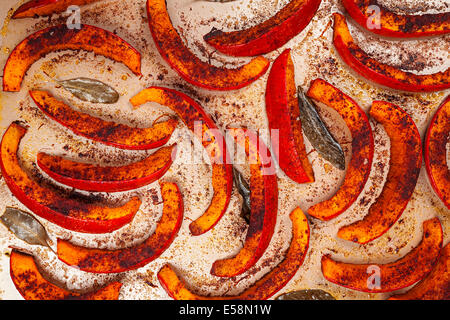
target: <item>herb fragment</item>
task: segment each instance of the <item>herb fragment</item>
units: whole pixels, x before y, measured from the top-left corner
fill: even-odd
[[[328,161],[334,166],[341,170],[345,170],[345,155],[340,145],[329,132],[319,115],[313,103],[305,94],[301,87],[298,87],[298,97],[300,113],[300,118],[303,130],[308,139],[312,145],[323,158]]]
[[[20,239],[32,245],[40,245],[45,246],[53,250],[50,246],[51,241],[45,229],[41,223],[35,218],[31,215],[24,211],[11,207],[7,207],[4,213],[0,218],[0,222],[1,222],[16,236]]]
[[[83,77],[79,77],[81,78],[77,78],[66,80],[55,80],[57,83],[73,94],[73,95],[81,100],[96,103],[112,104],[117,102],[119,99],[119,93],[115,89],[108,85],[100,81]]]
[[[241,215],[248,224],[250,223],[251,208],[250,195],[251,193],[249,185],[241,173],[234,167],[233,168],[233,177],[234,183],[237,188],[240,195],[242,196],[243,200]]]
[[[276,298],[276,300],[336,300],[332,295],[325,291],[318,289],[311,289],[309,290],[303,290],[295,291],[284,294],[281,295]]]

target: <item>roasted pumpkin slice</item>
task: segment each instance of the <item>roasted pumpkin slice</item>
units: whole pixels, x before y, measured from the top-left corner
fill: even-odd
[[[31,65],[42,57],[51,52],[62,50],[82,50],[91,51],[98,55],[102,55],[115,61],[125,64],[134,74],[141,75],[141,56],[139,52],[129,44],[115,34],[100,28],[88,25],[81,25],[80,29],[68,29],[66,23],[41,30],[29,36],[15,47],[9,56],[4,68],[3,79],[3,91],[20,91],[22,81]]]
[[[32,179],[28,173],[24,171],[19,162],[18,153],[19,145],[21,140],[28,130],[25,127],[14,121],[9,127],[4,134],[0,146],[0,159],[1,171],[6,183],[14,196],[21,202],[37,215],[50,221],[64,228],[75,231],[89,233],[104,233],[111,232],[130,222],[139,209],[141,201],[138,197],[134,197],[120,207],[110,207],[95,203],[94,197],[88,197],[74,194],[70,196],[66,196],[51,186],[47,185],[42,181],[36,181]]]
[[[183,218],[183,199],[180,191],[175,183],[164,182],[160,182],[163,205],[163,211],[162,216],[153,234],[137,246],[115,250],[109,250],[85,248],[72,244],[66,240],[58,239],[57,248],[57,254],[59,259],[71,266],[75,266],[84,271],[98,273],[116,273],[138,268],[145,265],[159,257],[170,245],[179,231]]]
[[[40,168],[52,178],[61,183],[74,188],[82,190],[100,192],[116,192],[136,189],[154,182],[163,176],[171,166],[176,154],[176,145],[167,147],[163,147],[148,157],[138,162],[123,166],[96,166],[91,164],[71,161],[58,156],[54,156],[43,153],[38,153],[37,158],[37,163]]]
[[[390,150],[390,166],[387,178],[382,191],[376,202],[369,208],[369,212],[363,219],[352,224],[339,229],[338,236],[343,239],[363,244],[370,242],[379,237],[392,227],[402,214],[408,203],[414,191],[420,172],[422,161],[422,149],[421,138],[414,122],[404,110],[390,103],[379,101],[374,101],[370,113],[374,119],[382,124],[389,137],[391,142]]]
[[[406,72],[394,67],[380,62],[372,58],[355,43],[349,31],[345,17],[342,14],[334,13],[334,45],[339,54],[344,62],[360,75],[365,78],[376,83],[392,89],[413,92],[427,92],[438,91],[450,88],[450,67],[445,71],[432,74],[420,75],[410,72]]]
[[[61,101],[52,96],[48,91],[30,91],[30,95],[36,104],[44,114],[70,130],[74,133],[92,140],[121,149],[142,150],[157,148],[167,143],[176,127],[178,122],[177,120],[173,118],[166,121],[154,124],[151,128],[136,128],[121,124],[103,120],[92,116],[86,113],[76,111]]]
[[[342,0],[343,4],[350,16],[363,27],[372,32],[383,36],[405,38],[428,36],[445,34],[450,32],[450,12],[439,14],[409,15],[400,15],[391,11],[379,4],[379,1],[369,0]],[[372,10],[376,6],[378,11]]]
[[[158,87],[151,87],[140,92],[129,101],[135,108],[148,102],[154,102],[169,107],[181,118],[184,123],[197,137],[201,141],[211,160],[212,168],[212,185],[214,192],[210,205],[203,215],[190,224],[190,230],[193,235],[200,235],[208,231],[216,225],[227,209],[231,196],[233,184],[233,175],[225,140],[223,136],[212,119],[206,113],[200,105],[191,98],[184,94],[173,89]]]
[[[450,209],[450,171],[447,164],[447,145],[449,141],[450,129],[450,95],[438,110],[432,120],[426,136],[425,145],[425,159],[426,169],[432,186],[436,193],[447,207]]]
[[[59,287],[45,279],[39,271],[34,259],[31,255],[20,252],[14,249],[11,253],[10,260],[10,274],[13,282],[19,292],[25,300],[118,300],[119,295],[122,284],[119,282],[112,282],[103,288],[96,291],[85,294],[69,291]]]
[[[439,260],[438,261],[431,272],[419,283],[405,293],[396,295],[390,297],[389,300],[450,300],[450,244],[447,244],[441,251]]]
[[[322,261],[322,273],[326,279],[341,286],[360,291],[377,293],[378,292],[389,292],[401,289],[410,286],[419,281],[429,273],[438,259],[443,240],[443,231],[438,217],[424,222],[423,227],[423,238],[420,244],[405,256],[397,261],[386,264],[353,264],[336,261],[328,256],[323,256]]]
[[[290,53],[290,49],[286,49],[273,63],[268,79],[265,98],[266,102],[266,110],[271,132],[272,148],[280,167],[289,178],[298,183],[309,183],[314,182],[314,173],[311,165],[308,159],[304,142],[300,117],[300,111],[296,91],[294,68]]]
[[[265,300],[270,298],[285,286],[297,272],[302,265],[308,249],[310,232],[307,218],[300,209],[296,208],[290,215],[293,227],[293,235],[291,243],[283,261],[271,271],[250,287],[237,296],[225,296],[219,297],[201,296],[191,292],[183,281],[177,275],[169,264],[162,267],[158,274],[159,281],[171,298],[178,300]]]
[[[16,10],[12,16],[13,19],[52,15],[52,14],[66,11],[69,6],[74,5],[79,6],[95,2],[100,0],[32,0],[27,2],[22,5]]]
[[[183,79],[192,84],[210,90],[235,90],[246,86],[256,80],[266,72],[270,63],[265,57],[258,57],[243,66],[233,69],[222,67],[216,67],[201,60],[194,54],[189,49],[184,43],[177,31],[173,26],[167,11],[166,0],[147,0],[147,9],[150,29],[156,46],[161,55],[167,62]]]
[[[321,0],[291,0],[287,5],[271,18],[263,22],[248,29],[230,32],[224,32],[220,30],[214,29],[204,36],[205,41],[219,51],[226,54],[234,56],[255,56],[267,53],[277,49],[285,44],[290,40],[301,32],[310,22],[321,4]]]
[[[238,254],[230,258],[215,261],[211,270],[211,274],[223,277],[232,277],[243,273],[253,266],[261,257],[270,243],[275,228],[278,205],[278,189],[277,178],[270,152],[258,136],[250,130],[234,129],[229,129],[228,132],[245,151],[247,156],[250,167],[250,203],[251,207],[250,220],[246,236],[245,242]]]
[[[335,87],[323,80],[318,79],[313,81],[307,94],[311,98],[332,108],[338,112],[345,122],[350,131],[352,138],[352,157],[347,169],[344,181],[334,196],[327,200],[312,206],[307,213],[316,218],[323,220],[329,220],[334,218],[341,214],[352,205],[364,188],[370,173],[373,159],[374,149],[374,143],[373,136],[368,117],[355,101]]]

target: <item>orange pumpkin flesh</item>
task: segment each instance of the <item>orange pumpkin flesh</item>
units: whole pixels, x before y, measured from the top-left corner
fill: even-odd
[[[250,163],[250,188],[251,192],[250,197],[251,208],[250,221],[244,244],[237,255],[229,258],[215,261],[211,270],[211,274],[222,277],[232,277],[243,273],[253,266],[261,257],[270,243],[275,228],[278,206],[278,190],[277,177],[275,173],[265,172],[265,169],[273,167],[270,152],[258,136],[249,130],[229,129],[229,133],[245,151]]]
[[[397,261],[387,264],[352,264],[336,261],[327,256],[323,256],[322,261],[322,273],[326,279],[341,286],[355,290],[366,292],[388,292],[398,290],[410,286],[419,281],[429,273],[438,259],[443,240],[443,231],[438,217],[424,222],[423,227],[423,238],[420,244],[405,256]],[[380,288],[375,286],[370,288],[368,279],[371,275],[370,268],[374,266],[378,267],[380,271]]]
[[[219,51],[226,54],[234,56],[254,56],[270,52],[279,48],[300,33],[310,22],[321,4],[321,0],[291,0],[286,6],[269,19],[248,29],[230,32],[225,32],[214,29],[203,37],[205,41]]]
[[[88,25],[81,25],[81,29],[67,29],[66,23],[41,30],[29,36],[19,44],[15,48],[9,56],[4,68],[3,79],[3,91],[20,91],[21,84],[26,73],[33,63],[49,53],[61,50],[82,50],[91,51],[98,55],[102,55],[115,61],[125,64],[134,74],[141,75],[141,56],[139,52],[115,34],[100,28]]]
[[[153,234],[137,246],[115,250],[107,250],[86,248],[75,245],[65,240],[58,239],[57,248],[57,252],[59,259],[71,266],[76,266],[83,271],[97,273],[116,273],[138,268],[147,264],[157,258],[169,247],[179,230],[183,219],[183,202],[182,197],[177,185],[173,183],[164,182],[160,182],[162,198],[163,198],[163,211],[162,216]]]
[[[432,186],[436,193],[447,207],[450,209],[450,171],[447,164],[447,146],[450,133],[450,95],[438,110],[432,120],[426,136],[425,145],[425,162],[428,175]]]
[[[341,0],[344,6],[351,17],[363,27],[372,32],[384,36],[404,38],[419,37],[445,34],[450,32],[450,12],[439,14],[409,15],[399,15],[389,10],[378,3],[380,1],[366,0]],[[379,26],[368,27],[368,21],[371,21],[375,17],[374,23],[379,22]],[[369,8],[376,6],[380,9],[379,15]]]
[[[427,92],[438,91],[450,88],[450,67],[445,71],[432,74],[420,75],[410,72],[406,72],[394,67],[380,62],[372,58],[355,43],[349,31],[345,17],[335,12],[334,16],[335,20],[334,25],[334,46],[345,63],[351,67],[356,73],[369,80],[389,88],[405,91],[414,92]]]
[[[174,70],[176,70],[181,77],[190,83],[203,88],[213,90],[233,90],[245,87],[260,77],[267,71],[270,62],[265,57],[258,57],[243,66],[233,69],[216,67],[202,61],[187,48],[177,31],[172,24],[166,6],[166,0],[147,0],[147,9],[150,29],[156,46],[161,55]]]
[[[143,90],[135,96],[129,100],[134,107],[137,107],[148,102],[155,102],[161,105],[166,106],[173,110],[182,120],[187,127],[197,135],[202,135],[196,137],[201,141],[211,160],[212,166],[212,184],[214,192],[210,205],[203,215],[190,224],[190,230],[193,235],[200,235],[208,231],[217,224],[227,209],[230,200],[233,185],[232,170],[232,165],[227,163],[229,157],[224,136],[219,132],[215,123],[199,104],[186,95],[173,89],[158,87],[151,87]],[[202,130],[195,130],[196,124],[200,124]]]
[[[391,151],[390,166],[387,178],[382,191],[376,202],[371,206],[367,215],[361,220],[342,228],[338,232],[338,236],[343,239],[363,244],[370,242],[384,234],[400,217],[407,205],[414,191],[419,175],[422,162],[422,147],[421,138],[413,120],[408,115],[404,110],[392,104],[386,102],[374,101],[370,113],[372,117],[383,125],[391,141]]]
[[[164,122],[154,124],[154,126],[149,128],[136,128],[121,124],[107,121],[97,118],[85,113],[79,112],[74,110],[63,102],[55,98],[49,93],[45,91],[35,91],[30,91],[30,95],[36,104],[44,114],[70,130],[76,134],[101,143],[107,145],[122,149],[137,150],[144,150],[157,148],[167,143],[176,127],[178,121],[175,119],[170,119]]]
[[[46,16],[66,11],[69,6],[74,5],[79,6],[95,2],[100,0],[33,0],[23,4],[16,10],[12,16],[13,19],[33,17],[40,16]]]
[[[286,49],[274,62],[268,78],[265,97],[266,103],[266,110],[271,132],[277,132],[278,135],[271,134],[272,140],[272,148],[279,164],[284,173],[291,179],[300,184],[314,182],[314,173],[311,165],[308,159],[304,142],[300,118],[300,113],[296,91],[294,65],[290,53],[290,49]]]
[[[16,250],[12,250],[10,258],[10,269],[11,279],[19,292],[25,300],[118,300],[119,295],[122,284],[119,282],[112,282],[103,288],[96,291],[85,294],[75,293],[59,287],[46,280],[39,271],[34,259],[33,256],[20,252]]]
[[[365,185],[370,174],[373,159],[374,149],[374,144],[372,132],[368,118],[364,111],[359,107],[355,101],[330,84],[323,80],[318,79],[313,81],[307,94],[311,98],[320,102],[336,110],[344,120],[352,135],[352,157],[347,169],[344,181],[337,192],[329,199],[313,206],[308,210],[308,214],[316,218],[327,221],[336,217],[341,214],[351,206],[358,197]]]
[[[1,167],[2,174],[9,188],[14,196],[34,213],[43,218],[64,228],[75,231],[89,233],[107,233],[117,229],[130,222],[140,207],[141,201],[138,197],[134,197],[120,207],[109,207],[94,203],[95,199],[86,197],[79,195],[65,196],[52,187],[42,184],[43,180],[38,182],[32,179],[22,168],[19,162],[18,153],[19,145],[22,138],[26,133],[27,129],[14,121],[4,134],[0,145]]]
[[[250,287],[237,296],[225,296],[219,297],[201,296],[191,292],[186,286],[183,280],[180,279],[169,264],[164,265],[158,273],[158,278],[161,284],[171,298],[178,300],[267,300],[284,287],[297,272],[303,262],[307,252],[309,243],[309,236],[310,234],[308,220],[301,210],[297,208],[290,215],[293,227],[293,235],[290,246],[283,261],[271,271]]]
[[[148,184],[152,183],[162,177],[170,167],[175,158],[176,150],[176,145],[168,147],[163,147],[143,160],[127,165],[118,167],[104,166],[97,166],[86,163],[75,162],[58,156],[54,156],[43,153],[38,153],[37,158],[37,163],[39,167],[53,179],[63,184],[77,189],[98,192],[116,192],[136,189]]]
[[[402,294],[391,296],[388,300],[450,300],[450,244],[447,244],[441,251],[439,260],[433,268],[433,269],[424,279],[407,292]]]

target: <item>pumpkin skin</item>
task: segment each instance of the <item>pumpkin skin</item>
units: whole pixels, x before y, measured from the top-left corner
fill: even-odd
[[[307,253],[309,244],[310,233],[308,221],[302,210],[298,208],[291,212],[290,217],[293,227],[292,231],[293,235],[290,246],[283,261],[267,274],[250,287],[237,296],[223,296],[221,297],[201,296],[191,292],[187,287],[183,280],[179,278],[173,269],[169,264],[164,265],[158,273],[158,278],[161,285],[165,289],[169,296],[176,300],[267,300],[284,287],[297,272],[303,263]]]
[[[14,249],[11,253],[10,260],[10,273],[11,279],[19,292],[25,300],[118,300],[119,295],[122,283],[118,282],[113,282],[102,288],[96,291],[84,294],[82,294],[66,290],[53,284],[47,280],[41,275],[33,257],[33,256],[20,252]]]
[[[260,24],[244,30],[229,32],[214,29],[204,36],[204,40],[210,45],[222,53],[233,56],[256,56],[273,51],[281,47],[307,27],[316,13],[321,3],[321,0],[291,0],[286,6],[269,19]]]
[[[71,266],[76,266],[81,270],[93,273],[117,273],[139,268],[146,265],[160,256],[170,245],[178,233],[182,223],[184,210],[182,195],[176,183],[160,182],[161,192],[163,200],[163,211],[162,216],[158,223],[154,233],[137,246],[115,250],[106,250],[82,247],[73,244],[66,240],[58,239],[57,248],[57,254],[59,259]]]
[[[390,11],[378,3],[378,1],[368,0],[342,0],[342,3],[349,14],[357,23],[367,30],[376,34],[389,37],[411,38],[440,35],[446,34],[450,32],[450,13],[415,15],[399,15]],[[379,18],[379,28],[368,28],[367,21],[370,20],[373,14],[369,9],[370,6],[376,6],[380,9]]]
[[[341,58],[351,69],[364,78],[385,87],[397,90],[411,92],[431,92],[444,90],[450,88],[450,67],[445,71],[432,74],[419,75],[410,72],[406,72],[394,67],[380,62],[372,58],[355,43],[349,31],[345,17],[338,13],[334,13],[334,30],[333,43]]]
[[[250,84],[262,76],[268,69],[270,62],[265,58],[261,56],[255,58],[248,63],[235,69],[224,68],[219,68],[202,61],[187,48],[177,31],[172,24],[167,9],[165,0],[147,0],[147,11],[150,30],[156,46],[161,55],[168,64],[186,81],[196,86],[210,90],[228,91],[242,88]]]

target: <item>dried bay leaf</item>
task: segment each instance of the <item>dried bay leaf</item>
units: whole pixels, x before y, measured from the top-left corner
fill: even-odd
[[[55,80],[57,83],[73,94],[73,95],[81,100],[96,103],[112,104],[117,102],[119,99],[119,93],[115,89],[108,85],[98,80],[82,77],[72,79],[64,80]]]
[[[49,248],[53,251],[49,244],[51,241],[45,229],[41,223],[35,218],[31,215],[24,211],[11,207],[7,207],[4,213],[0,218],[0,221],[16,236],[20,239],[32,245],[40,245],[45,246]]]

